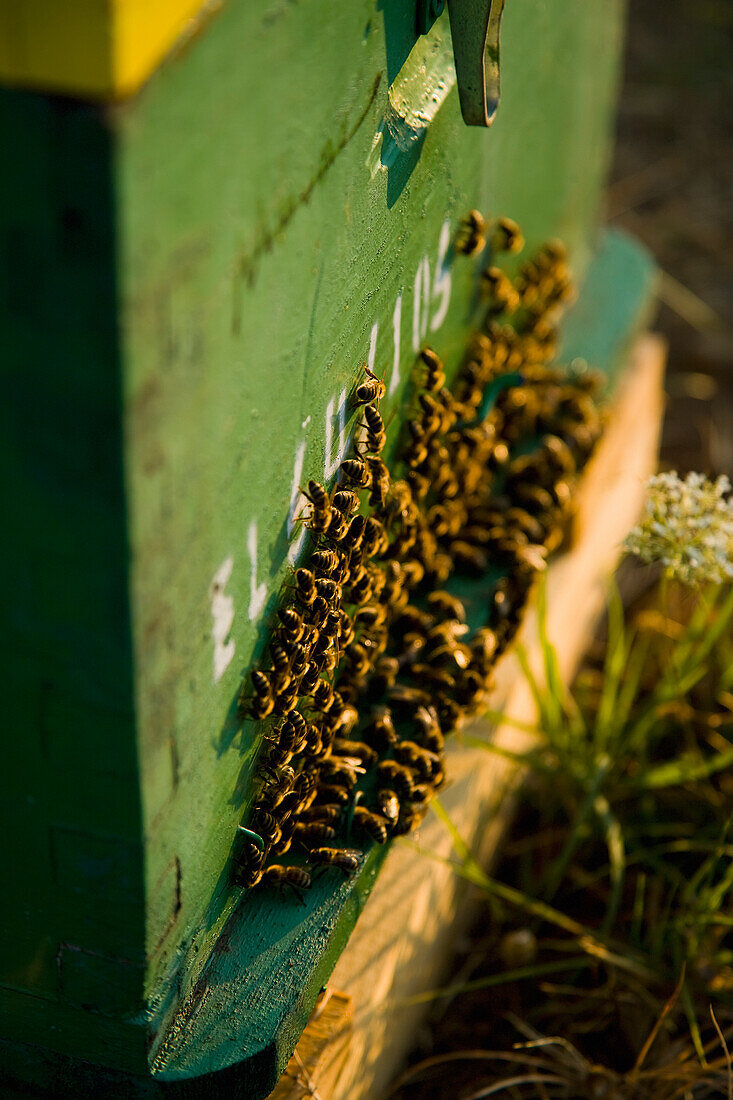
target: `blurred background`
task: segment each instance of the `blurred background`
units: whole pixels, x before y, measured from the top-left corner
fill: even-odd
[[[652,251],[661,270],[660,303],[656,327],[669,342],[667,391],[669,396],[662,451],[662,464],[680,470],[699,469],[711,473],[733,473],[733,83],[733,4],[728,0],[634,0],[629,4],[624,82],[618,111],[616,151],[606,198],[607,221],[630,231]]]
[[[651,326],[668,341],[667,398],[659,468],[733,476],[733,22],[733,4],[727,0],[634,0],[629,4],[625,64],[617,121],[616,146],[606,194],[606,222],[631,232],[650,249],[660,269],[658,310]],[[634,1061],[626,1046],[630,1031],[645,1036],[648,1026],[618,974],[586,999],[564,978],[505,983],[438,999],[404,1073],[391,1095],[399,1100],[444,1100],[447,1096],[480,1097],[496,1091],[508,1096],[569,1095],[587,1097],[730,1096],[733,1078],[729,1056],[720,1059],[721,1078],[703,1067],[696,1082],[681,1083],[682,1065],[693,1066],[697,1058],[676,1033],[668,1052],[649,1059],[661,1074],[629,1092],[619,1077],[619,1091],[608,1091],[612,1081],[599,1070],[601,1063],[622,1075]],[[507,969],[533,963],[533,935],[521,926],[499,940],[484,908],[470,935],[462,940],[449,987],[494,980],[498,961]],[[519,1051],[513,1043],[531,1037],[527,1020],[544,1035],[561,1035],[551,1043],[571,1042],[599,1071],[595,1086],[590,1077],[574,1091],[527,1092],[525,1086],[498,1087],[499,1080],[533,1072],[532,1064],[572,1077],[574,1052],[564,1062],[561,1047],[543,1063],[530,1061],[543,1050]],[[530,794],[505,842],[495,880],[519,882],[518,868],[549,825]],[[648,597],[649,571],[626,559],[618,577],[629,619]],[[601,669],[607,642],[607,623],[603,621],[587,657],[585,672]],[[581,921],[593,908],[591,885],[585,898],[568,893]],[[726,802],[726,793],[689,786],[691,798]],[[511,1052],[490,1071],[482,1060],[491,1049]],[[724,1000],[728,986],[715,965],[707,967]],[[681,823],[689,821],[690,808],[682,799],[674,811]],[[659,928],[669,920],[669,913],[658,913]],[[558,903],[564,913],[568,895]]]

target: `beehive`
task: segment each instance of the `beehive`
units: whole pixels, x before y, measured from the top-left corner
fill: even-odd
[[[0,5],[0,80],[0,105],[6,198],[2,208],[4,373],[2,452],[20,507],[4,539],[6,764],[3,774],[5,925],[0,956],[2,1063],[8,1089],[63,1080],[75,1096],[104,1070],[112,1094],[125,1073],[142,1089],[225,1070],[262,1092],[271,1087],[351,929],[378,868],[376,855],[354,880],[318,882],[301,909],[233,886],[230,871],[232,838],[249,798],[257,745],[236,711],[242,673],[261,655],[278,595],[304,542],[293,515],[300,483],[333,480],[356,418],[347,398],[365,361],[385,378],[384,414],[395,410],[395,438],[414,357],[426,340],[454,364],[473,326],[478,266],[455,255],[452,245],[461,216],[474,206],[521,221],[530,250],[552,235],[566,240],[583,290],[565,332],[565,352],[612,371],[648,300],[649,264],[628,241],[598,234],[599,197],[609,150],[622,22],[621,1],[508,2],[502,25],[502,104],[491,131],[464,126],[451,68],[447,12],[419,39],[412,4],[360,0],[349,4],[226,1],[216,8],[172,3],[164,28],[133,1],[83,6],[78,25],[51,0],[18,14],[13,4]]]

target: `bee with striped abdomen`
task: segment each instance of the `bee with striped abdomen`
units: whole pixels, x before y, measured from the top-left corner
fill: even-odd
[[[316,534],[324,533],[331,517],[331,504],[326,490],[317,481],[309,480],[307,490],[301,489],[301,491],[311,504],[311,509],[305,524]]]
[[[365,365],[364,368],[368,378],[357,386],[354,396],[354,400],[356,404],[366,405],[379,402],[384,396],[386,392],[386,388],[384,382],[377,377],[369,367]]]
[[[365,807],[357,805],[354,809],[354,824],[379,844],[385,844],[388,838],[390,823],[383,817],[374,813]]]
[[[274,711],[275,703],[275,698],[270,677],[263,671],[255,669],[250,675],[252,694],[244,693],[239,698],[239,712],[241,716],[248,715],[257,720],[262,720]]]
[[[308,862],[317,867],[330,868],[336,868],[348,875],[355,873],[359,867],[361,852],[351,849],[340,849],[325,847],[311,849],[308,855]]]
[[[482,251],[485,245],[486,221],[479,211],[474,209],[470,211],[462,218],[456,235],[455,246],[457,252],[463,255],[472,256]]]

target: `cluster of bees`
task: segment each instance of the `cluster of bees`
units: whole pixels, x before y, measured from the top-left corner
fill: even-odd
[[[445,782],[444,738],[484,705],[496,661],[516,634],[532,583],[562,539],[571,509],[573,483],[600,435],[601,419],[594,397],[599,378],[591,372],[572,382],[564,370],[547,365],[555,352],[557,315],[573,293],[563,245],[550,241],[511,278],[491,263],[482,271],[483,318],[450,389],[441,360],[429,347],[420,352],[414,374],[414,393],[391,470],[382,457],[387,437],[380,407],[386,386],[368,368],[352,400],[361,411],[361,429],[331,491],[311,480],[305,492],[312,548],[278,611],[266,665],[253,671],[240,696],[240,714],[265,726],[257,793],[233,859],[235,881],[248,889],[260,883],[306,890],[316,869],[332,867],[350,874],[359,868],[365,846],[411,831],[424,817],[430,798]],[[455,246],[465,255],[521,251],[524,242],[516,224],[504,218],[489,226],[475,210],[463,220]]]

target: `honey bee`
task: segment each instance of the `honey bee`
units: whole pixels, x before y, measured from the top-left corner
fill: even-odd
[[[273,713],[279,716],[286,715],[294,709],[297,703],[299,696],[299,685],[297,679],[285,689],[278,693],[275,699],[275,703]]]
[[[367,651],[362,643],[358,641],[354,641],[349,645],[345,651],[345,658],[349,666],[352,676],[358,679],[364,678],[371,668],[371,659]]]
[[[322,578],[320,577],[315,579],[315,585],[318,595],[322,597],[331,608],[340,602],[341,596],[341,586],[336,582],[328,578]]]
[[[316,844],[335,840],[337,835],[336,829],[332,826],[322,821],[316,821],[312,822],[299,822],[295,824],[293,838],[307,847],[311,847],[311,843]]]
[[[292,826],[296,816],[305,810],[315,796],[315,781],[308,773],[308,790],[298,785],[293,787],[282,796],[276,807],[272,807],[270,812],[275,811],[274,815],[280,823],[283,830],[283,834],[286,842],[292,837]],[[296,778],[296,784],[301,778],[300,774]],[[261,808],[259,803],[257,809]]]
[[[337,712],[332,712],[325,716],[324,721],[333,732],[335,736],[342,738],[348,738],[351,732],[359,722],[359,712],[353,705],[346,704]]]
[[[311,661],[308,665],[299,683],[299,694],[303,696],[312,696],[320,682],[320,673],[322,670],[318,661]]]
[[[376,457],[368,459],[371,483],[371,490],[368,499],[369,506],[381,510],[386,501],[390,486],[390,477],[389,472],[385,464],[381,459]]]
[[[267,747],[264,759],[261,765],[262,769],[268,774],[272,774],[277,767],[284,765],[289,764],[294,754],[288,747],[278,741],[267,738],[265,740]]]
[[[375,402],[378,403],[384,396],[386,392],[385,384],[372,372],[367,365],[364,369],[368,377],[356,389],[354,397],[356,404],[368,405]]]
[[[435,791],[431,783],[418,783],[414,785],[410,803],[417,804],[426,804]]]
[[[273,668],[269,674],[271,679],[272,685],[276,692],[287,686],[291,678],[291,654],[283,647],[276,642],[271,644],[270,649],[270,655],[272,660]]]
[[[272,814],[262,809],[257,809],[253,814],[252,819],[252,823],[256,830],[262,837],[264,842],[269,846],[275,842],[280,838],[282,830],[279,822]]]
[[[384,706],[374,706],[370,712],[370,720],[362,734],[367,743],[380,753],[395,744],[397,740],[397,735],[389,708]]]
[[[433,435],[440,431],[443,425],[443,408],[434,395],[427,393],[421,393],[418,398],[422,411],[421,425],[426,435]],[[422,463],[416,463],[417,466]]]
[[[400,797],[409,800],[413,792],[414,782],[411,770],[403,765],[393,761],[383,761],[376,767],[376,779],[378,787],[387,787],[395,790]]]
[[[445,374],[443,362],[432,349],[426,347],[419,353],[418,364],[421,369],[420,373],[423,385],[428,390],[435,393],[441,390],[445,383]]]
[[[359,508],[359,498],[357,493],[352,490],[344,489],[340,489],[335,492],[331,502],[333,509],[343,516],[350,517]]]
[[[270,847],[270,854],[277,855],[283,854],[291,849],[295,824],[293,820],[287,820],[283,822],[281,837]]]
[[[388,694],[390,706],[402,712],[410,713],[421,706],[429,706],[431,702],[431,697],[429,693],[416,687],[399,684],[395,684],[390,690]]]
[[[291,646],[296,643],[302,638],[304,630],[304,622],[302,617],[294,608],[281,608],[277,610],[277,615],[280,621],[280,625],[278,629],[278,636],[281,644],[285,649],[288,642]]]
[[[397,822],[393,828],[393,832],[395,836],[405,835],[415,830],[422,822],[427,812],[427,803],[420,805],[413,805],[401,807],[400,814]]]
[[[489,563],[488,555],[482,550],[462,540],[455,540],[451,545],[451,551],[456,568],[473,576],[480,576],[486,573]]]
[[[430,481],[428,477],[416,469],[410,469],[406,475],[406,480],[410,488],[415,499],[420,500],[426,496],[430,488]],[[420,462],[414,465],[419,466]],[[410,464],[408,459],[408,465]]]
[[[433,707],[420,706],[414,713],[414,734],[432,753],[439,754],[444,750],[444,741],[438,717]]]
[[[449,592],[440,591],[428,593],[427,602],[430,612],[443,618],[451,619],[455,619],[461,623],[466,622],[466,609],[461,602],[458,596],[452,596]]]
[[[321,762],[320,767],[320,774],[338,785],[346,787],[351,790],[357,783],[360,774],[364,774],[365,770],[359,757],[347,757],[331,756]]]
[[[520,482],[513,487],[516,498],[528,507],[538,512],[551,513],[554,507],[554,502],[550,493],[545,489],[540,486],[536,485],[527,484]]]
[[[281,802],[284,797],[293,787],[295,776],[292,767],[286,765],[275,769],[271,779],[265,785],[260,793],[257,808],[270,812]]]
[[[350,597],[352,602],[358,605],[363,605],[373,598],[374,586],[374,574],[368,569],[364,567],[353,581],[350,587]]]
[[[367,565],[367,571],[371,581],[371,592],[370,599],[375,600],[380,600],[383,592],[386,580],[386,575],[383,569],[371,565]]]
[[[524,248],[524,238],[517,223],[509,218],[501,217],[493,225],[490,239],[491,247],[498,252],[518,253]]]
[[[321,727],[315,723],[308,723],[306,728],[305,745],[305,751],[309,757],[316,758],[320,757],[324,753],[323,732]]]
[[[339,612],[339,622],[337,635],[339,646],[343,649],[347,647],[353,639],[355,635],[355,627],[354,622],[345,610],[341,609]]]
[[[392,826],[397,822],[400,812],[400,803],[397,795],[394,790],[385,787],[377,790],[375,797],[376,804],[380,815]]]
[[[338,849],[326,847],[311,849],[308,856],[308,860],[312,865],[320,867],[335,867],[350,876],[358,870],[360,861],[360,852],[350,849]]]
[[[321,679],[316,684],[312,692],[312,699],[314,707],[319,710],[327,710],[333,698],[333,690],[328,681]]]
[[[342,805],[324,805],[316,804],[299,813],[299,817],[306,822],[321,822],[329,824],[333,824],[340,821],[344,811]]]
[[[445,695],[441,695],[436,698],[437,706],[437,710],[441,726],[446,732],[450,732],[455,729],[459,728],[462,723],[463,717],[463,710],[455,700]]]
[[[498,641],[495,632],[486,626],[478,629],[471,640],[470,646],[475,659],[478,660],[480,666],[483,670],[489,668],[493,659],[497,653]]]
[[[371,628],[375,627],[379,628],[385,624],[387,617],[387,609],[383,604],[373,603],[361,606],[357,609],[354,615],[354,624]]]
[[[423,781],[430,780],[440,765],[439,757],[434,753],[422,747],[411,741],[402,741],[394,748],[394,756],[397,761],[415,771]]]
[[[425,569],[422,563],[416,559],[408,559],[402,563],[404,583],[407,588],[412,589],[420,585],[425,575]]]
[[[375,841],[380,844],[386,843],[388,836],[388,831],[389,823],[386,818],[380,816],[374,813],[365,807],[357,805],[354,810],[354,823]]]
[[[294,643],[291,661],[291,676],[293,681],[297,680],[304,674],[308,661],[308,648],[301,643]]]
[[[378,410],[372,404],[366,404],[364,408],[366,435],[365,439],[366,451],[376,455],[382,451],[386,442],[386,434],[384,422]]]
[[[450,692],[455,688],[455,679],[447,670],[440,668],[436,668],[429,664],[420,662],[412,665],[409,671],[411,676],[422,683],[429,685],[435,689]]]
[[[370,683],[370,691],[373,692],[373,697],[379,697],[389,690],[394,685],[399,669],[399,662],[395,657],[383,656],[377,660]]]
[[[309,889],[312,883],[311,876],[301,867],[272,864],[263,872],[261,881],[263,885],[281,887],[291,887],[297,893],[302,890]]]
[[[331,515],[331,505],[326,490],[314,480],[309,480],[307,491],[302,489],[301,491],[311,504],[311,511],[306,522],[308,527],[316,534],[324,533],[328,525]]]
[[[508,528],[516,527],[520,531],[533,543],[541,543],[544,535],[544,529],[537,519],[525,510],[515,507],[506,510],[505,519]]]
[[[340,555],[336,551],[327,549],[322,549],[314,552],[311,557],[310,562],[313,572],[316,576],[332,578],[339,568],[341,563]]]
[[[368,464],[361,458],[346,458],[341,464],[339,468],[339,475],[347,484],[351,484],[360,488],[365,488],[370,485],[371,477]]]
[[[363,541],[364,554],[368,558],[384,552],[388,545],[386,533],[384,526],[381,521],[370,515],[366,520],[364,528]]]
[[[252,689],[252,693],[250,697],[240,695],[239,706],[239,714],[249,714],[254,720],[262,720],[274,711],[275,701],[269,676],[260,670],[253,670],[250,675]]]
[[[349,527],[349,517],[334,510],[331,517],[328,527],[325,533],[326,538],[338,544],[341,543]]]
[[[471,210],[461,221],[456,237],[455,248],[458,253],[468,256],[472,256],[482,251],[485,245],[486,221],[478,210]]]
[[[315,580],[314,575],[310,570],[303,568],[298,568],[295,574],[295,593],[296,597],[302,604],[307,605],[311,604],[316,595]]]
[[[336,738],[333,744],[333,751],[340,756],[344,756],[356,758],[360,761],[362,765],[369,767],[376,763],[378,759],[378,754],[373,748],[363,742],[340,739]]]
[[[457,682],[456,695],[458,702],[468,709],[472,709],[481,703],[487,689],[485,678],[477,671],[473,669],[467,669]]]
[[[481,279],[481,289],[484,295],[490,299],[491,311],[495,313],[514,313],[520,303],[520,296],[507,275],[498,267],[492,266],[482,272]]]
[[[346,806],[350,800],[350,791],[345,787],[336,785],[320,784],[317,790],[315,800],[315,805],[335,805]]]
[[[356,550],[362,542],[366,519],[362,514],[358,514],[347,520],[345,529],[340,540],[344,550],[350,552]]]
[[[255,843],[249,843],[234,857],[232,878],[235,884],[247,888],[253,888],[262,879],[264,861],[266,857],[264,851],[260,850]]]
[[[306,609],[304,613],[307,619],[309,625],[317,629],[321,627],[327,618],[329,611],[329,606],[325,599],[321,596],[317,595],[310,607]]]

